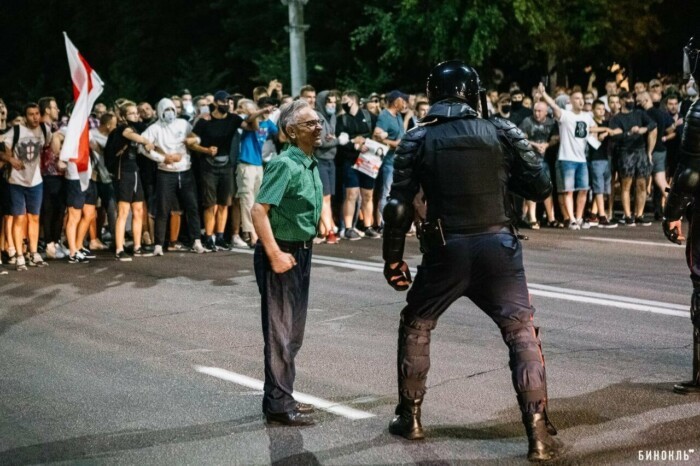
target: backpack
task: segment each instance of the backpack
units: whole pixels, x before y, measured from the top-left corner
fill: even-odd
[[[110,174],[116,176],[118,171],[119,163],[121,155],[129,148],[129,141],[122,137],[121,131],[115,128],[109,135],[103,151],[104,164]]]

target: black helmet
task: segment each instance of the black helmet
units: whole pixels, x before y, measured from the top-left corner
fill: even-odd
[[[691,37],[688,43],[684,48],[684,73],[687,77],[692,76],[696,81],[700,81],[700,32]]]
[[[475,69],[467,65],[460,60],[449,60],[441,63],[434,67],[429,76],[427,82],[427,95],[431,104],[444,99],[456,99],[464,101],[470,105],[474,110],[477,110],[480,98],[480,92],[485,92],[481,87],[479,76]]]

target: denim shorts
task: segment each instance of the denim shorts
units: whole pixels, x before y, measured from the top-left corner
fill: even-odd
[[[558,159],[555,165],[557,188],[559,193],[585,190],[589,190],[589,184],[588,167],[586,162],[559,161]]]
[[[335,196],[336,178],[336,169],[335,162],[332,160],[318,159],[318,169],[320,178],[321,178],[323,190],[323,195],[326,196],[330,195]]]
[[[662,172],[666,173],[666,165],[667,151],[654,151],[652,154],[652,174]]]
[[[611,174],[610,165],[607,159],[605,160],[594,160],[589,163],[589,173],[593,194],[611,194]]]
[[[43,183],[32,187],[26,187],[9,183],[10,205],[10,214],[14,216],[19,216],[27,214],[38,215],[40,214],[43,197]]]

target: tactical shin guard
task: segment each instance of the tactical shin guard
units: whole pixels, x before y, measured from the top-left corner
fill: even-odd
[[[691,300],[691,320],[693,324],[693,352],[692,375],[691,380],[676,384],[673,389],[675,393],[684,394],[700,394],[700,288],[695,288]]]

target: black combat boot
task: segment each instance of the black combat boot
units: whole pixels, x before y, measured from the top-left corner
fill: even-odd
[[[675,393],[684,394],[700,394],[700,289],[695,287],[691,300],[691,307],[690,311],[693,324],[693,352],[692,375],[692,379],[687,381],[676,384],[673,389]]]
[[[523,414],[522,418],[526,431],[528,439],[528,454],[527,456],[529,461],[547,461],[555,458],[561,455],[564,451],[564,446],[562,442],[554,438],[549,434],[548,429],[545,423],[545,415],[542,413],[534,414]]]
[[[398,435],[410,440],[419,440],[424,438],[424,432],[420,421],[422,398],[415,399],[411,399],[401,396],[400,401],[395,410],[396,417],[390,422],[389,430],[391,434]]]

